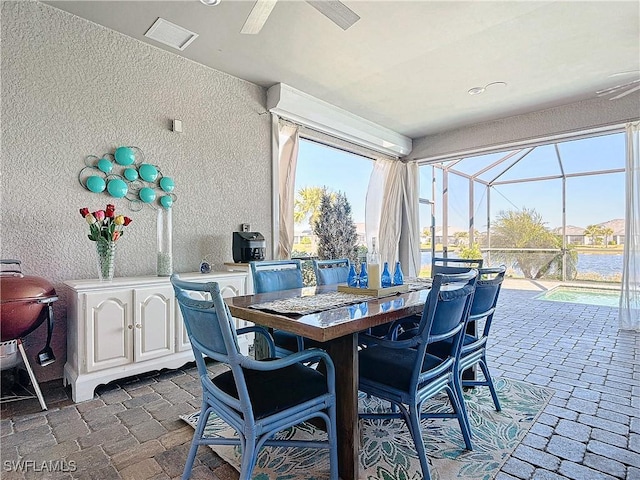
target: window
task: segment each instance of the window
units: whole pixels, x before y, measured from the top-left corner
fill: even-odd
[[[294,254],[305,254],[313,256],[317,250],[311,226],[311,216],[317,207],[314,202],[319,199],[314,193],[314,189],[326,188],[330,191],[344,193],[349,201],[353,219],[356,224],[359,240],[358,244],[365,244],[365,202],[369,179],[374,165],[374,161],[366,157],[348,152],[310,140],[301,138],[299,148],[295,179],[296,221],[294,228],[294,235],[295,239],[293,249]],[[307,195],[302,194],[306,191]]]
[[[509,275],[530,278],[545,278],[610,281],[620,282],[622,266],[622,246],[624,242],[625,133],[610,133],[594,136],[457,159],[438,163],[421,165],[421,209],[420,222],[421,234],[428,225],[426,199],[435,201],[435,235],[436,251],[441,252],[446,246],[450,256],[460,256],[470,246],[470,235],[479,246],[486,263],[507,263]],[[542,224],[530,240],[511,234],[518,224],[524,229],[534,227],[536,222]],[[510,213],[519,213],[521,221],[525,216],[526,225],[507,218]],[[423,267],[431,261],[425,259],[425,243],[421,242],[423,253]],[[432,194],[432,181],[436,190]]]

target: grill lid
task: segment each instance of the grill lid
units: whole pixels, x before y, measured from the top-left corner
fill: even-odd
[[[25,336],[41,325],[44,320],[49,318],[47,347],[50,340],[50,334],[52,327],[52,309],[51,304],[58,299],[51,283],[41,277],[24,275],[20,269],[20,260],[0,260],[0,264],[4,270],[0,271],[0,340],[4,342]],[[17,265],[12,269],[6,265]]]
[[[19,272],[0,272],[0,303],[5,304],[12,302],[37,301],[42,301],[57,295],[52,284],[43,278],[35,276],[24,275]]]
[[[21,264],[20,260],[6,259],[0,259],[0,266],[3,268],[0,271],[0,303],[5,304],[12,302],[38,301],[45,304],[45,300],[56,296],[56,292],[51,283],[41,277],[24,275],[21,270]]]

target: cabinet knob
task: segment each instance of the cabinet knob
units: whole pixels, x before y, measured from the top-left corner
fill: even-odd
[[[141,329],[142,325],[138,323],[139,324],[134,325],[137,327],[135,328]]]
[[[129,324],[128,327],[128,329],[133,329],[133,325]]]

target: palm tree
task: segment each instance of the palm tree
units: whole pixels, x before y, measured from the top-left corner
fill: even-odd
[[[603,226],[599,225],[592,224],[587,226],[584,231],[584,235],[591,238],[592,244],[592,245],[596,245],[599,237],[603,235]]]
[[[313,225],[317,218],[323,195],[326,190],[326,187],[313,186],[315,187],[306,187],[298,190],[294,205],[294,219],[295,223],[303,223],[308,217],[310,225]]]
[[[609,242],[609,237],[613,235],[614,232],[613,231],[610,227],[606,227],[602,229],[602,233],[604,236],[605,242],[604,240],[605,248],[608,246]]]

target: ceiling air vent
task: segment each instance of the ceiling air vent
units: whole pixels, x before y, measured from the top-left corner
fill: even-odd
[[[181,51],[185,49],[190,43],[198,37],[199,35],[182,27],[172,23],[162,18],[158,18],[145,34],[145,36],[156,41],[177,49]]]

